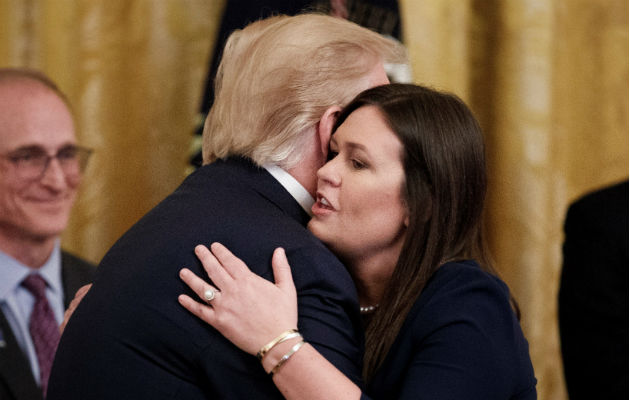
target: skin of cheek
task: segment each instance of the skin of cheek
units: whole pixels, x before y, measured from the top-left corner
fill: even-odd
[[[338,255],[343,258],[352,258],[365,257],[380,252],[387,251],[398,243],[404,232],[404,219],[406,214],[403,202],[400,197],[400,184],[393,184],[387,188],[380,184],[384,180],[379,180],[378,184],[367,185],[360,182],[351,186],[348,181],[341,195],[342,210],[330,216],[320,219],[314,219],[309,225],[309,229]]]
[[[76,195],[77,184],[67,182],[65,187],[61,192],[54,195],[47,193],[45,188],[39,187],[40,183],[33,182],[25,186],[5,181],[3,185],[3,192],[0,200],[2,211],[0,215],[0,222],[3,226],[18,230],[27,235],[37,237],[57,236],[65,229]],[[36,199],[47,199],[47,201],[40,201]]]

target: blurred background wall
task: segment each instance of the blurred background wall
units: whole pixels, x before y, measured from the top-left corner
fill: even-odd
[[[584,193],[628,177],[628,1],[619,0],[400,0],[404,42],[409,49],[414,81],[457,93],[472,107],[485,131],[488,149],[490,188],[487,219],[491,245],[500,271],[522,307],[522,321],[537,376],[539,399],[560,400],[566,399],[558,339],[556,301],[561,262],[562,226],[568,204]],[[189,152],[208,63],[225,0],[0,0],[0,66],[41,68],[67,93],[76,114],[80,143],[95,148],[68,231],[64,236],[64,247],[96,263],[120,235],[178,185],[187,172]]]

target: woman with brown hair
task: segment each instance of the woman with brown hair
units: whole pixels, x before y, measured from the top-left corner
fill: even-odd
[[[482,218],[486,188],[484,147],[481,129],[467,106],[455,96],[414,85],[392,84],[369,89],[358,96],[340,114],[330,146],[330,161],[318,171],[318,190],[309,229],[336,254],[347,267],[355,281],[365,325],[364,389],[355,385],[316,352],[298,332],[299,320],[308,316],[297,315],[296,297],[288,261],[282,249],[277,249],[272,258],[276,285],[249,272],[245,264],[216,242],[210,250],[200,245],[195,250],[214,285],[209,284],[184,268],[181,277],[205,303],[199,303],[186,295],[180,296],[180,303],[246,352],[257,355],[284,397],[291,399],[342,398],[517,399],[536,399],[536,381],[525,340],[507,286],[497,277],[491,265],[482,236]]]

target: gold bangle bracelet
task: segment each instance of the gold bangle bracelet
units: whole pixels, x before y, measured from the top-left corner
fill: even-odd
[[[283,332],[274,339],[261,348],[257,354],[257,357],[261,362],[264,357],[273,347],[279,343],[288,339],[287,336],[292,335],[291,337],[295,337],[299,335],[299,332],[295,329],[290,329]],[[298,335],[295,335],[297,333]]]
[[[277,342],[276,345],[291,339],[297,337],[302,337],[301,333],[296,331],[287,335]],[[271,350],[270,348],[269,352]]]
[[[295,353],[305,344],[305,343],[304,339],[291,348],[289,352],[288,352],[281,358],[277,364],[269,373],[269,374],[272,378],[273,376],[288,359]]]

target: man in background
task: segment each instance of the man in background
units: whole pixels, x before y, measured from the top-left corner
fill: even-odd
[[[316,172],[326,161],[332,127],[341,108],[362,90],[388,82],[383,65],[386,61],[399,62],[405,51],[395,42],[346,20],[322,15],[302,15],[294,17],[278,16],[253,23],[228,39],[217,75],[216,98],[204,129],[204,165],[189,176],[180,187],[134,225],[109,251],[100,263],[95,283],[76,310],[64,331],[51,376],[49,400],[164,399],[248,399],[283,398],[256,358],[240,351],[215,330],[182,308],[176,300],[181,293],[194,295],[178,277],[179,270],[186,265],[201,276],[203,270],[192,249],[199,243],[223,242],[249,265],[253,272],[271,280],[271,255],[276,246],[284,247],[292,268],[298,296],[299,329],[305,339],[341,371],[359,385],[363,352],[361,319],[354,284],[345,267],[305,228],[316,193]]]
[[[565,239],[563,250],[563,264],[558,301],[559,324],[564,372],[569,400],[594,399],[625,399],[628,395],[628,348],[629,246],[628,180],[585,195],[570,205],[564,225]]]
[[[91,281],[94,273],[94,266],[60,249],[60,235],[66,227],[89,151],[77,145],[73,118],[65,97],[50,79],[37,72],[17,69],[0,69],[0,400],[41,400],[46,389],[53,358],[59,336],[59,327],[65,310],[79,287]]]

